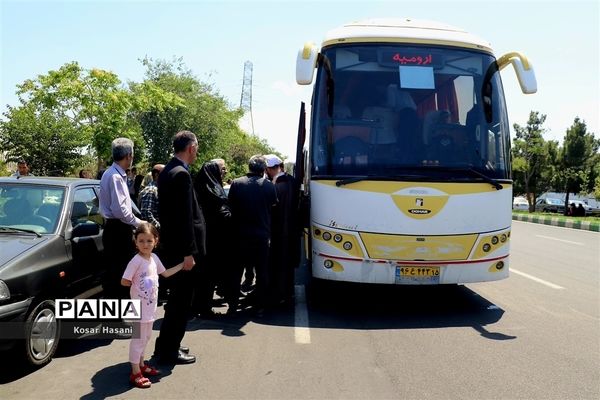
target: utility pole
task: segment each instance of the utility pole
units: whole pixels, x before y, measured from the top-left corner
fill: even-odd
[[[251,61],[246,61],[244,64],[243,83],[241,96],[240,107],[243,110],[250,113],[250,117],[252,130],[252,134],[254,135],[254,128],[252,112],[252,77],[253,65]]]

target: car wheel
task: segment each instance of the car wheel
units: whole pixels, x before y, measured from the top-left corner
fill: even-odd
[[[55,302],[52,300],[45,300],[38,304],[27,316],[25,327],[25,359],[28,364],[38,367],[49,363],[56,351],[59,342],[60,332],[60,320],[57,320],[55,314]]]

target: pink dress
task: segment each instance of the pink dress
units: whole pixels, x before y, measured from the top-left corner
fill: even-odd
[[[130,293],[131,299],[140,299],[141,303],[142,319],[138,322],[150,322],[154,321],[157,308],[158,290],[158,276],[166,270],[159,258],[153,252],[151,258],[147,260],[138,254],[130,261],[123,275],[123,278],[131,281]]]

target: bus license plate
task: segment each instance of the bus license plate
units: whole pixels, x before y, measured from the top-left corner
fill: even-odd
[[[396,266],[395,283],[398,284],[439,284],[440,271],[440,267],[418,266]]]

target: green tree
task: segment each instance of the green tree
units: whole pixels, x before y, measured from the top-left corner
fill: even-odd
[[[545,162],[542,167],[540,175],[536,185],[539,193],[554,189],[560,192],[560,188],[556,182],[556,177],[558,176],[560,168],[560,160],[559,162],[561,148],[558,141],[554,140],[549,140],[544,143],[544,152],[546,156]]]
[[[61,128],[53,135],[53,140],[66,143],[59,145],[67,150],[66,158],[72,153],[73,142],[77,143],[79,153],[92,154],[98,159],[98,165],[111,159],[111,143],[114,138],[122,136],[131,138],[137,146],[136,155],[145,155],[140,126],[136,117],[141,111],[151,108],[160,110],[181,105],[181,99],[171,93],[166,92],[149,82],[130,90],[124,87],[115,73],[98,69],[85,70],[76,62],[71,62],[34,79],[29,79],[17,86],[17,92],[21,106],[9,110],[5,115],[9,122],[13,119],[9,129],[3,128],[3,138],[18,151],[29,150],[28,142],[20,139],[21,135],[48,123],[55,128]],[[34,159],[33,164],[48,165],[55,161],[47,160],[50,156],[41,143],[36,146],[40,151],[35,155],[25,152]],[[73,167],[75,163],[64,167]]]
[[[35,175],[64,175],[78,166],[84,156],[82,151],[87,145],[87,141],[76,131],[68,118],[58,116],[45,108],[37,112],[33,104],[29,103],[21,107],[9,107],[3,115],[7,120],[0,122],[0,142],[7,153],[9,161],[16,161],[20,158],[24,158],[29,162],[31,171]]]
[[[252,154],[274,152],[266,142],[244,132],[239,128],[238,121],[244,115],[240,109],[230,107],[224,98],[209,84],[199,81],[185,65],[181,58],[169,61],[146,58],[141,61],[146,68],[146,75],[144,83],[150,82],[165,91],[175,94],[183,100],[179,106],[166,109],[149,109],[139,115],[139,120],[148,150],[148,156],[151,163],[166,162],[172,155],[172,136],[180,130],[190,130],[197,135],[199,143],[198,160],[193,169],[197,170],[202,163],[213,158],[224,158],[229,167],[228,177],[236,177],[246,172],[248,159]],[[129,85],[135,89],[135,84]]]
[[[560,170],[557,175],[566,194],[565,201],[565,213],[566,215],[569,202],[569,193],[576,193],[580,192],[588,180],[590,163],[594,158],[595,147],[597,146],[593,133],[587,132],[587,127],[584,121],[576,117],[571,127],[567,129],[560,155]]]
[[[526,126],[522,127],[517,124],[513,125],[516,135],[513,145],[512,152],[512,166],[516,184],[514,189],[521,188],[524,190],[529,202],[530,211],[532,211],[533,206],[537,192],[537,185],[542,173],[542,171],[547,159],[547,155],[543,136],[545,130],[542,126],[546,119],[546,115],[531,111]]]

